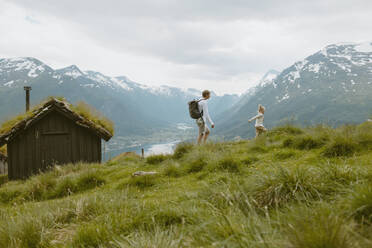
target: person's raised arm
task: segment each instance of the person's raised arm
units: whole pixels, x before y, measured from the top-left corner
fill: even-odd
[[[255,120],[261,116],[262,116],[262,113],[258,113],[258,114],[247,121],[252,122],[254,120]]]

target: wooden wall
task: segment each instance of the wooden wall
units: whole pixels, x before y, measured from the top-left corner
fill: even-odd
[[[40,171],[43,171],[56,164],[61,164],[83,162],[101,162],[101,139],[92,132],[82,127],[77,125],[72,121],[57,111],[53,111],[22,133],[9,142],[8,147],[8,171],[9,179],[14,179],[25,178]]]
[[[8,170],[7,171],[8,165],[7,167],[7,162],[4,161],[0,159],[0,174],[7,174],[7,172]]]

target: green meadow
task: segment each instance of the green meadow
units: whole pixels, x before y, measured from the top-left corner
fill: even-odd
[[[154,155],[144,159],[132,154],[121,155],[104,164],[84,164],[57,166],[49,171],[25,180],[7,182],[6,177],[0,178],[0,247],[136,247],[140,248],[165,247],[187,247],[338,248],[372,247],[372,122],[357,125],[343,126],[336,129],[324,126],[301,128],[289,125],[277,127],[255,140],[211,143],[201,146],[186,143],[178,145],[173,155]],[[135,171],[156,171],[156,175],[132,177]]]

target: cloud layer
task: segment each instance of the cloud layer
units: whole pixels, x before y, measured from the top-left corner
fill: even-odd
[[[50,1],[8,0],[0,4],[0,28],[5,31],[6,39],[0,39],[0,56],[35,56],[56,67],[76,64],[84,69],[93,69],[112,75],[125,74],[133,80],[149,84],[169,84],[182,87],[210,88],[220,93],[229,92],[241,93],[253,85],[269,68],[281,69],[329,44],[337,42],[371,40],[370,31],[372,27],[372,1],[366,0],[311,0],[256,1],[250,0],[233,0],[229,1],[217,0],[137,0],[105,0],[78,0]]]

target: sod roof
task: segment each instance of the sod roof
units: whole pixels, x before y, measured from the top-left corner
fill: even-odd
[[[72,105],[62,98],[50,97],[45,101],[26,113],[15,117],[14,118],[3,123],[0,127],[0,147],[5,144],[18,134],[34,124],[53,111],[58,111],[78,125],[88,129],[107,142],[113,135],[114,131],[113,123],[109,120],[101,115],[95,110],[85,103],[80,103],[76,105]]]

